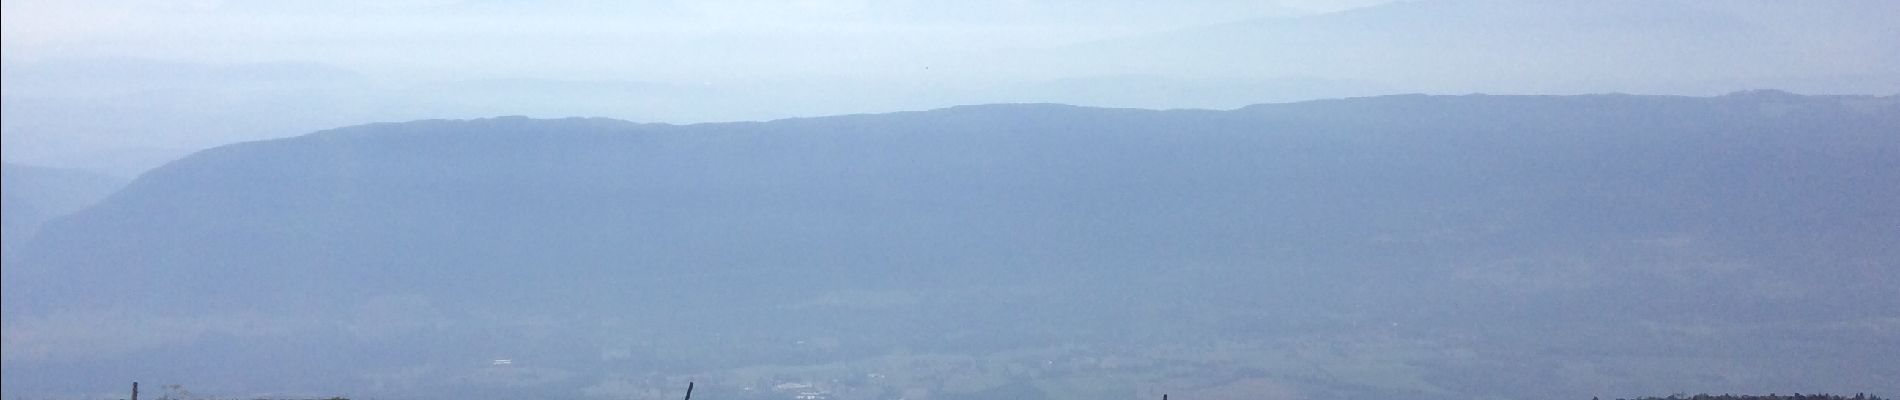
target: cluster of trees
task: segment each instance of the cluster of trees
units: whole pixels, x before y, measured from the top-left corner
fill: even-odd
[[[1693,396],[1673,395],[1666,397],[1645,397],[1634,399],[1617,399],[1620,400],[1884,400],[1880,397],[1858,393],[1852,397],[1830,394],[1803,394],[1797,393],[1789,395],[1771,394],[1765,395],[1744,395],[1724,394],[1720,395],[1698,394]]]

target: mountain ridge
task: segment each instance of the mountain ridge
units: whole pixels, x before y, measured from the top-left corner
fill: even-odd
[[[1167,362],[1337,396],[1528,393],[1577,394],[1605,384],[1647,388],[1692,377],[1678,375],[1591,377],[1532,388],[1511,355],[1558,354],[1621,370],[1720,363],[1769,380],[1716,378],[1725,387],[1754,391],[1792,382],[1882,389],[1897,332],[1883,325],[1900,306],[1880,289],[1900,283],[1895,182],[1900,163],[1900,102],[1896,98],[1748,92],[1722,96],[1391,96],[1252,106],[1233,110],[1135,110],[1032,104],[732,123],[669,125],[586,118],[439,120],[364,125],[210,149],[149,172],[104,203],[51,225],[4,269],[8,371],[8,390],[35,393],[89,384],[55,372],[193,363],[164,374],[180,382],[223,381],[225,390],[276,387],[422,397],[478,393],[582,393],[628,376],[710,374],[737,391],[735,373],[757,365],[833,365],[850,370],[906,354],[1069,356],[1075,347],[1125,349],[1127,358]],[[1429,389],[1302,380],[1310,367],[1172,358],[1160,349],[1228,343],[1240,354],[1288,354],[1302,347],[1391,346],[1384,369],[1415,375]],[[505,379],[460,360],[533,359],[540,371]],[[117,321],[149,333],[138,340],[85,334],[73,321]],[[288,359],[302,370],[235,371],[216,360]],[[407,383],[378,386],[376,375],[426,369]],[[1800,373],[1747,367],[1782,362],[1813,367]]]

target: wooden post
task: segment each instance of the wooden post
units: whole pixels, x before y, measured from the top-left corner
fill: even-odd
[[[693,381],[689,381],[689,385],[684,400],[690,400],[694,385]]]
[[[131,400],[138,400],[138,384],[135,380],[132,384]]]

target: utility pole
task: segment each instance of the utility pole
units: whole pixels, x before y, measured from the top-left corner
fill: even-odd
[[[138,384],[136,381],[132,383],[131,400],[138,400]]]

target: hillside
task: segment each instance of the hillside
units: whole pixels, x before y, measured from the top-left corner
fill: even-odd
[[[44,167],[6,163],[0,169],[0,194],[4,194],[4,200],[0,200],[0,234],[0,249],[5,255],[0,258],[10,259],[17,246],[27,241],[41,225],[51,219],[72,213],[98,202],[125,183],[124,179],[82,170]]]
[[[1795,387],[1893,394],[1899,346],[1900,234],[1900,98],[1808,96],[1764,91],[1705,98],[1648,96],[1393,96],[1250,106],[1230,111],[1109,109],[1033,104],[969,106],[917,112],[697,125],[642,124],[615,120],[502,118],[371,124],[206,150],[147,173],[102,204],[46,226],[4,271],[6,395],[82,391],[102,381],[176,382],[228,393],[290,392],[405,397],[565,393],[585,397],[648,398],[688,377],[737,399],[747,386],[824,381],[835,398],[875,398],[913,388],[947,397],[1028,392],[1051,398],[1120,397],[1165,390],[1211,396],[1337,398],[1589,397],[1608,387],[1641,394],[1696,389],[1763,393]],[[125,327],[130,337],[85,331],[101,322]]]

